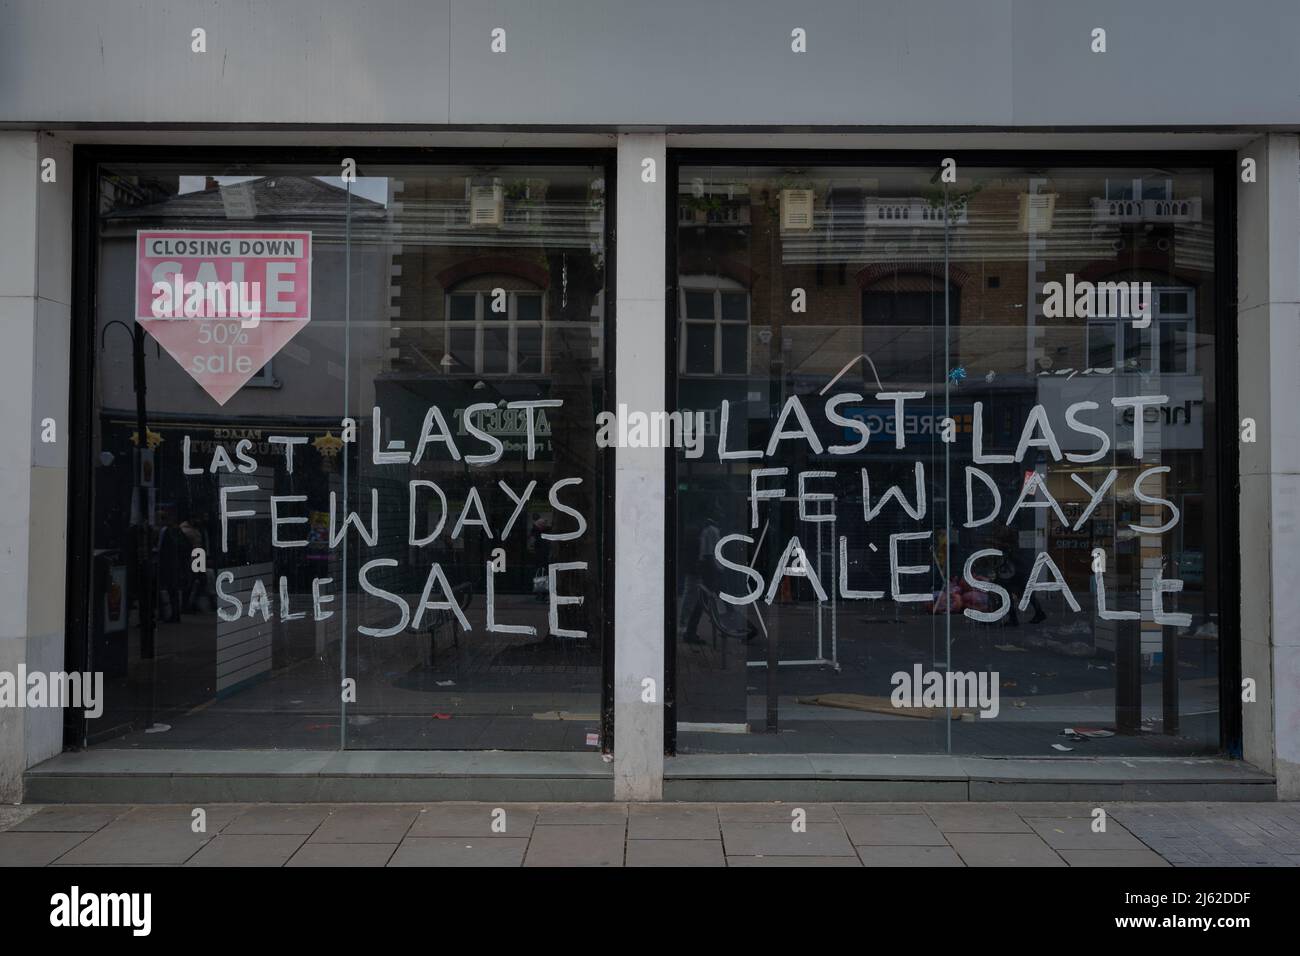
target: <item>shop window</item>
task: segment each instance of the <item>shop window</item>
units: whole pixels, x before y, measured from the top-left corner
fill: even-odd
[[[821,197],[917,197],[867,201],[866,228],[848,201],[833,233],[782,234],[776,197],[790,186],[793,158],[693,166],[682,152],[680,184],[725,179],[754,200],[749,230],[708,229],[685,217],[677,224],[679,359],[675,384],[677,407],[701,411],[712,427],[705,456],[673,455],[670,480],[676,620],[669,738],[678,753],[935,753],[1052,757],[1064,747],[1112,755],[1196,755],[1220,751],[1220,614],[1232,595],[1220,591],[1223,509],[1232,507],[1215,431],[1215,301],[1216,204],[1210,169],[962,167],[960,218],[919,214],[941,200],[933,167],[798,163],[798,185]],[[1132,319],[1042,312],[1047,285],[1096,276],[1169,276],[1177,263],[1181,280],[1153,281],[1150,328],[1136,329]],[[747,376],[727,379],[720,335],[726,284],[701,277],[721,265],[755,279],[745,287],[753,314],[762,318]],[[923,687],[950,679],[983,680],[997,707],[942,697],[951,707],[923,709]],[[1027,241],[1017,211],[1025,195],[1057,196],[1056,217]],[[847,266],[858,288],[815,280]],[[789,308],[790,289],[807,293],[803,312]]]
[[[118,748],[587,750],[610,739],[603,668],[610,637],[605,560],[605,453],[595,441],[594,412],[610,406],[604,361],[605,165],[396,165],[374,160],[355,182],[342,183],[336,164],[224,168],[220,164],[107,162],[84,167],[99,197],[82,214],[96,244],[90,268],[92,367],[79,413],[87,423],[88,495],[79,500],[69,638],[105,678],[103,719],[83,722],[76,744]],[[215,315],[159,318],[151,312],[152,280],[180,275],[185,280],[273,280],[276,310],[253,324]],[[232,181],[249,216],[231,221]],[[492,310],[495,289],[505,289],[503,312]]]

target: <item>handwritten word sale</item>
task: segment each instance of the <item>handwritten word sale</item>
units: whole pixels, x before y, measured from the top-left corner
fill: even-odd
[[[471,485],[454,521],[450,521],[447,496],[435,481],[411,478],[405,496],[409,518],[406,545],[417,549],[436,541],[450,522],[449,540],[455,540],[472,527],[488,539],[505,541],[526,510],[539,484],[535,478],[519,491],[501,479],[496,488],[513,507],[498,536],[488,520],[479,488]],[[495,464],[505,452],[503,441],[479,427],[478,418],[496,408],[494,402],[467,406],[462,417],[463,430],[487,448],[476,454],[463,454],[439,407],[428,408],[414,453],[395,440],[383,448],[381,407],[373,408],[372,461],[375,465],[418,465],[435,446],[454,461],[463,461],[472,468]],[[396,608],[397,622],[384,628],[358,624],[357,633],[373,637],[391,637],[408,628],[419,631],[428,612],[449,612],[465,632],[472,631],[440,563],[432,564],[417,604],[413,607],[404,597],[379,587],[373,579],[381,569],[397,568],[400,562],[391,558],[376,558],[362,563],[356,578],[362,591]],[[276,550],[308,547],[304,526],[308,524],[306,495],[272,495],[269,499],[270,542]],[[340,524],[336,491],[329,494],[328,545],[331,550],[342,544],[350,525],[369,549],[379,545],[380,491],[369,489],[369,523],[356,511],[348,510]],[[247,605],[228,590],[236,578],[231,570],[217,575],[218,616],[227,622],[258,615],[267,621],[272,617],[270,592],[262,580],[254,580]],[[207,469],[192,464],[189,435],[182,440],[183,473],[191,476],[217,472],[251,474],[258,468],[251,439],[240,439],[232,455],[221,445],[214,445]],[[551,562],[547,567],[550,632],[558,637],[585,637],[587,632],[559,626],[559,607],[584,603],[581,594],[561,593],[559,575],[587,571],[587,561]],[[589,523],[582,513],[562,500],[562,491],[582,485],[582,478],[568,477],[553,481],[545,494],[552,510],[563,518],[566,527],[540,534],[548,542],[573,541],[585,535]],[[260,492],[259,485],[222,485],[219,496],[222,553],[229,551],[231,521],[257,519],[260,511],[243,505]],[[539,410],[561,407],[561,400],[510,401],[508,408],[522,410],[526,424],[526,458],[536,460]],[[493,602],[495,569],[486,561],[486,629],[491,632],[533,634],[532,626],[496,624]],[[330,577],[312,579],[312,620],[322,621],[334,616]],[[309,441],[305,436],[267,436],[266,444],[283,449],[285,471],[294,474],[296,447]],[[305,619],[306,610],[291,611],[287,577],[279,578],[280,619]],[[426,534],[418,534],[419,519],[436,500],[438,518]]]
[[[1098,446],[1089,452],[1064,452],[1046,407],[1034,404],[1025,420],[1014,453],[994,454],[984,451],[983,403],[976,401],[972,417],[972,464],[964,467],[965,517],[962,527],[971,529],[996,522],[1004,504],[998,484],[980,465],[1022,463],[1032,449],[1036,460],[1040,450],[1054,462],[1085,464],[1101,461],[1113,448],[1110,434],[1082,417],[1101,408],[1097,401],[1078,401],[1064,409],[1064,426]],[[824,414],[830,424],[857,438],[846,444],[824,446],[800,398],[792,395],[784,404],[764,449],[729,449],[730,402],[722,401],[717,449],[719,461],[773,458],[785,443],[804,443],[813,455],[852,455],[864,449],[874,434],[865,421],[840,414],[840,407],[862,402],[862,395],[844,393],[827,399]],[[805,577],[820,602],[829,597],[816,569],[802,558],[805,552],[797,534],[788,539],[769,580],[747,559],[741,546],[755,546],[752,535],[735,533],[719,537],[713,554],[720,566],[743,575],[750,582],[744,595],[721,591],[720,598],[734,605],[750,605],[761,598],[771,605],[782,579],[788,575]],[[760,526],[760,510],[775,502],[796,500],[799,520],[812,526],[840,520],[833,507],[835,495],[817,489],[817,482],[831,482],[839,473],[823,469],[802,471],[792,477],[788,467],[758,467],[750,470],[749,513],[751,531]],[[1049,489],[1044,472],[1029,471],[1004,520],[1009,527],[1022,510],[1050,510],[1065,528],[1079,531],[1115,484],[1120,470],[1112,467],[1095,487],[1077,471],[1069,476],[1088,498],[1083,511],[1073,523]],[[891,532],[888,543],[889,597],[896,602],[930,602],[929,565],[900,565],[899,546],[906,542],[931,542],[933,531]],[[873,500],[870,467],[861,467],[863,524],[871,524],[892,501],[913,521],[924,521],[927,512],[925,464],[918,459],[914,465],[914,491],[911,502],[899,485],[891,485]],[[996,610],[964,609],[963,614],[978,621],[997,621],[1011,612],[1011,594],[990,578],[1005,556],[999,548],[984,548],[968,555],[962,574],[973,589],[1000,598]],[[1158,494],[1159,477],[1171,468],[1158,465],[1140,469],[1132,482],[1132,496],[1143,504],[1168,513],[1160,524],[1129,524],[1129,529],[1138,536],[1160,536],[1175,527],[1181,516],[1176,504]],[[1141,462],[1148,446],[1146,431],[1151,422],[1145,410],[1167,404],[1168,395],[1114,396],[1108,401],[1132,430],[1130,448],[1133,460]],[[1061,571],[1048,552],[1039,551],[1019,599],[1023,611],[1037,592],[1058,592],[1075,613],[1081,609]],[[1157,623],[1188,627],[1191,616],[1164,610],[1164,595],[1182,590],[1183,582],[1164,578],[1158,569],[1151,579],[1150,612]],[[845,599],[884,599],[885,590],[856,590],[849,583],[848,537],[838,537],[838,595]],[[1105,620],[1139,619],[1141,612],[1107,608],[1103,565],[1094,567],[1097,614]],[[926,392],[876,392],[876,400],[893,403],[896,421],[905,419],[908,401],[925,400]],[[926,591],[906,591],[903,578],[921,575]],[[895,449],[906,449],[906,429],[895,428]]]

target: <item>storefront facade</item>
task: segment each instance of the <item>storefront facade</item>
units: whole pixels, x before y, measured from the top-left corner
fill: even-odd
[[[1300,118],[1276,88],[1288,65],[1260,24],[1230,35],[1261,87],[1249,108],[1191,68],[1197,35],[1135,54],[1131,38],[1170,28],[1157,12],[1118,12],[1100,52],[1082,14],[936,3],[926,19],[906,4],[844,4],[798,23],[767,7],[736,23],[707,10],[679,70],[636,78],[679,39],[630,5],[595,10],[399,10],[402,32],[339,8],[354,47],[329,53],[282,22],[209,24],[202,53],[175,24],[201,14],[176,3],[163,24],[111,17],[100,68],[72,54],[95,38],[94,22],[50,40],[51,7],[18,6],[2,52],[33,80],[0,98],[0,191],[12,250],[0,294],[13,334],[5,368],[8,498],[0,669],[103,675],[100,709],[0,708],[0,792],[19,799],[91,799],[91,784],[147,800],[149,787],[187,774],[258,800],[323,792],[262,783],[268,775],[369,776],[367,799],[497,793],[638,799],[796,795],[970,799],[1101,793],[1150,798],[1300,794],[1300,658],[1290,606],[1300,580],[1294,529],[1300,228]],[[126,56],[155,55],[172,88],[125,95]],[[312,53],[302,76],[264,58],[268,37]],[[859,26],[867,11],[916,47],[903,55]],[[439,77],[413,71],[435,38],[451,64]],[[1168,89],[1124,87],[1124,71],[1183,78]],[[737,77],[731,93],[707,87],[722,63]],[[846,89],[890,90],[862,104]]]

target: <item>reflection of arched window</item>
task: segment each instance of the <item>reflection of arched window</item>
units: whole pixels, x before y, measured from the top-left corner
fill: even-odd
[[[462,282],[446,294],[445,321],[448,371],[452,373],[495,374],[540,374],[545,372],[545,299],[542,292],[513,276],[483,275]]]
[[[956,282],[949,282],[946,303],[942,276],[920,271],[904,271],[900,270],[871,280],[862,287],[862,321],[864,326],[944,326],[946,307],[952,325],[958,324],[960,312],[960,289]]]
[[[679,293],[680,343],[679,371],[685,375],[749,374],[750,298],[747,289],[736,281],[724,276],[681,276]]]

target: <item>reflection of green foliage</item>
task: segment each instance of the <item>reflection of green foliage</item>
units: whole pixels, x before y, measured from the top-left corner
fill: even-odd
[[[987,183],[982,182],[975,182],[967,189],[959,191],[954,189],[950,186],[947,193],[947,202],[952,210],[958,210],[968,205],[968,201],[984,189]],[[945,200],[944,183],[929,184],[922,192],[922,196],[932,208],[939,209],[943,207]]]
[[[588,187],[587,202],[589,215],[593,218],[599,218],[603,224],[606,211],[605,191],[604,180],[600,178],[590,182]],[[598,273],[603,272],[605,253],[604,231],[597,237],[592,236],[591,249],[593,267]]]
[[[702,210],[713,213],[720,212],[724,205],[722,197],[718,195],[706,195],[702,197],[697,197],[692,194],[683,197],[684,204],[689,208],[695,210]]]

